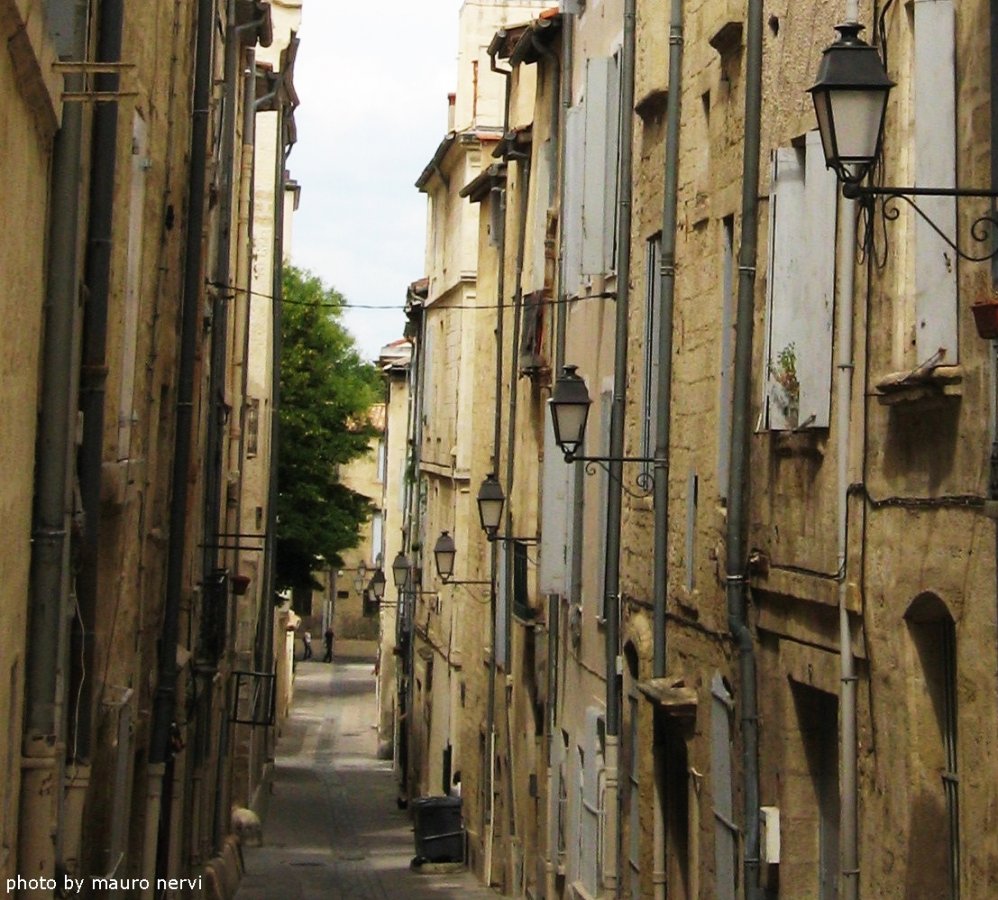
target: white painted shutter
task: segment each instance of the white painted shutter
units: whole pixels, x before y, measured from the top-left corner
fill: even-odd
[[[582,274],[595,276],[613,270],[615,242],[617,160],[619,142],[619,73],[616,58],[596,58],[587,60],[585,96],[585,142],[583,180]]]
[[[837,184],[835,174],[825,167],[818,132],[808,133],[805,148],[779,148],[774,156],[770,214],[769,322],[767,337],[766,407],[768,427],[777,430],[828,427],[831,390]],[[799,390],[796,420],[790,411],[791,399],[778,380],[787,355],[794,359]]]
[[[562,199],[562,227],[564,231],[564,283],[561,287],[563,295],[572,296],[578,294],[582,275],[582,213],[585,140],[585,106],[578,105],[569,108],[566,115],[565,136],[566,147],[564,195]]]
[[[572,524],[572,510],[570,492],[570,481],[573,474],[573,466],[566,464],[562,453],[555,442],[551,415],[545,410],[544,423],[544,454],[542,470],[541,540],[539,570],[539,588],[541,594],[556,594],[567,597],[570,592],[570,559],[568,554]]]
[[[914,4],[914,100],[915,186],[955,188],[956,179],[955,138],[956,121],[955,90],[954,10],[952,0],[917,0]],[[955,254],[922,218],[915,216],[915,272],[917,357],[919,364],[945,348],[944,365],[958,363],[957,278]],[[956,200],[944,197],[918,197],[919,205],[946,235],[956,235]]]

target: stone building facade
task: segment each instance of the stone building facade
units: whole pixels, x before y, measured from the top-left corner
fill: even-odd
[[[995,375],[992,344],[978,336],[968,306],[991,291],[990,267],[962,257],[901,200],[868,204],[844,198],[823,154],[808,90],[843,12],[863,22],[893,81],[876,184],[989,190],[994,154],[987,125],[994,101],[987,4],[928,0],[909,5],[760,2],[567,2],[497,29],[489,46],[493,68],[508,71],[506,111],[495,150],[465,139],[479,159],[471,170],[455,166],[462,133],[438,152],[419,184],[429,195],[429,299],[445,284],[435,248],[467,241],[465,222],[440,197],[458,192],[478,210],[478,246],[461,278],[474,282],[479,348],[473,373],[466,369],[470,336],[434,323],[432,301],[417,310],[415,464],[423,474],[406,538],[416,555],[412,712],[406,732],[409,795],[445,792],[446,761],[459,768],[471,863],[482,878],[511,894],[556,897],[985,897],[997,875],[991,820],[996,782],[975,760],[995,741],[994,493]],[[554,439],[547,405],[565,365],[575,366],[592,399],[583,454],[600,460],[567,464]],[[987,199],[931,196],[915,202],[965,252]],[[441,530],[451,530],[469,579],[492,581],[460,607],[432,570],[431,549]],[[484,543],[470,503],[488,473],[497,475],[506,503],[496,542]]]
[[[0,602],[7,624],[0,649],[6,669],[0,709],[10,726],[0,753],[0,876],[19,879],[17,896],[45,896],[38,880],[62,874],[128,879],[136,896],[152,896],[156,877],[204,876],[214,884],[235,860],[229,833],[230,803],[249,804],[264,773],[269,749],[268,685],[273,672],[272,607],[265,556],[272,532],[255,508],[248,513],[255,539],[242,541],[244,461],[255,456],[269,470],[271,416],[256,421],[248,397],[250,287],[255,263],[253,197],[257,99],[277,109],[282,160],[294,127],[291,65],[257,66],[254,50],[276,43],[281,64],[293,62],[293,3],[245,0],[185,4],[11,0],[0,11],[6,46],[0,72],[5,137],[0,151],[11,185],[1,207],[10,232],[0,262],[9,292],[2,340],[5,352],[2,504],[11,538],[2,550]],[[283,207],[285,179],[273,164],[261,177],[277,183]],[[251,452],[247,437],[254,425],[266,439]]]

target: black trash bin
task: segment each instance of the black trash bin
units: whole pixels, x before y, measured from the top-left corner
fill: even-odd
[[[440,796],[421,797],[412,802],[416,858],[421,861],[432,862],[464,862],[464,831],[462,821],[462,802],[460,797]]]

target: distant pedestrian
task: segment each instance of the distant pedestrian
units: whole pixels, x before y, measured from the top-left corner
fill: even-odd
[[[311,645],[311,640],[312,640],[310,632],[304,631],[302,635],[304,650],[303,660],[310,660],[313,656]]]
[[[331,624],[326,630],[324,634],[325,653],[324,662],[331,663],[332,661],[332,652],[334,633]]]

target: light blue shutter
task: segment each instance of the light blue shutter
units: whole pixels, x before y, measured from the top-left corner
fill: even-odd
[[[956,178],[955,141],[956,118],[955,103],[954,13],[952,0],[917,0],[914,4],[914,102],[915,186],[955,188]],[[922,363],[944,348],[943,364],[952,365],[958,362],[957,283],[955,254],[921,217],[916,216],[914,246],[917,362]],[[946,235],[956,235],[956,200],[944,197],[919,197],[919,205]]]
[[[837,186],[835,174],[825,167],[818,132],[808,132],[805,148],[778,148],[774,157],[770,213],[769,326],[767,337],[766,407],[768,427],[778,430],[808,427],[828,427],[831,389]],[[781,380],[787,373],[786,359],[793,359],[798,387],[795,398],[787,392]]]

